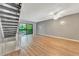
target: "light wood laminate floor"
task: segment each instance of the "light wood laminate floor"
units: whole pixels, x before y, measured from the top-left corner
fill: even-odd
[[[33,38],[33,42],[29,45],[27,49],[23,49],[10,53],[6,55],[10,56],[74,56],[72,55],[77,56],[79,55],[79,42],[72,41],[61,39],[54,38],[43,36],[37,35],[39,36],[37,36]]]

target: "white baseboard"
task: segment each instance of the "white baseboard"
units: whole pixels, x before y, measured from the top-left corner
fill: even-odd
[[[40,35],[41,35],[54,38],[62,39],[72,41],[79,42],[79,40],[73,39],[62,37],[51,35],[41,34],[37,34]]]
[[[5,53],[7,54],[3,54],[4,56],[15,51],[17,51],[21,49],[19,48],[15,48],[17,49],[7,52]]]

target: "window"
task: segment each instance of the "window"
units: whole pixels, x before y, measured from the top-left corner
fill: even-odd
[[[19,31],[22,33],[26,33],[26,35],[31,34],[33,34],[33,25],[31,24],[20,24],[19,27]]]

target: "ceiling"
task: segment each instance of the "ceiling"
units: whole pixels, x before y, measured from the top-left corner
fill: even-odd
[[[38,22],[50,19],[52,19],[56,20],[61,17],[72,14],[79,13],[79,3],[23,3],[22,5],[20,17],[20,21],[25,21]]]

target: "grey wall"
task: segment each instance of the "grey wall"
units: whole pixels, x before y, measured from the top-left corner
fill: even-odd
[[[36,29],[37,29],[36,33],[39,34],[47,35],[51,35],[54,36],[52,35],[56,36],[60,37],[58,36],[62,37],[74,39],[79,39],[79,14],[74,14],[72,15],[66,16],[57,20],[53,20],[53,19],[41,22],[37,23]],[[62,21],[66,22],[64,24],[60,24],[61,20]]]

